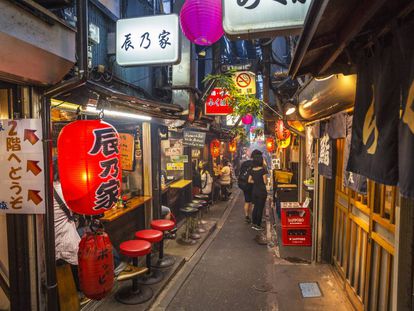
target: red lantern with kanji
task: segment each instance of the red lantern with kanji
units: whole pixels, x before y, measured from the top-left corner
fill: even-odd
[[[63,195],[67,205],[73,211],[79,214],[91,215],[100,214],[110,209],[117,201],[120,194],[121,186],[121,176],[119,144],[119,136],[114,127],[107,123],[100,120],[79,120],[66,125],[62,130],[58,139],[58,164],[59,176],[62,188]]]
[[[231,153],[235,153],[237,148],[237,144],[236,140],[232,140],[229,144],[229,152]]]
[[[107,234],[101,230],[96,232],[87,232],[82,238],[79,245],[78,258],[78,271],[81,290],[87,298],[98,300],[104,298],[107,294],[111,292],[114,282],[114,264],[112,250],[112,245]]]
[[[290,132],[289,130],[285,128],[283,120],[278,120],[276,124],[276,130],[275,128],[276,135],[279,140],[284,140],[290,137]]]
[[[219,156],[220,154],[220,141],[216,139],[215,139],[211,141],[210,146],[210,151],[213,158],[215,158]]]
[[[275,141],[273,137],[267,137],[266,140],[266,148],[268,152],[273,152],[275,148]]]

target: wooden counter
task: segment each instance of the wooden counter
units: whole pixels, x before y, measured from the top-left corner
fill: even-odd
[[[187,180],[183,179],[181,180],[180,180],[171,184],[170,187],[171,188],[180,189],[184,188],[192,183],[192,181],[191,180]]]
[[[141,196],[137,197],[134,197],[128,200],[126,204],[128,208],[114,209],[113,209],[107,212],[105,212],[105,216],[100,219],[101,221],[106,222],[111,222],[130,212],[134,210],[140,206],[151,200],[153,198],[150,196]]]
[[[288,188],[292,189],[293,188],[297,188],[297,185],[295,184],[279,184],[278,183],[277,188],[281,189]]]

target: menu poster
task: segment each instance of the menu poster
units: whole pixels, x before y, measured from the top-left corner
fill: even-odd
[[[179,162],[177,163],[167,163],[166,168],[167,171],[184,171],[184,164],[183,162]]]
[[[205,143],[206,133],[205,132],[189,131],[184,131],[183,134],[183,145],[200,148],[204,148]]]
[[[119,133],[120,137],[120,146],[121,162],[121,166],[122,170],[131,171],[135,170],[134,169],[134,156],[135,158],[134,146],[135,142],[134,141],[134,135],[129,133]]]

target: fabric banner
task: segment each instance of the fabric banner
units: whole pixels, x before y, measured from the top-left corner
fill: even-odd
[[[400,76],[401,98],[403,111],[399,126],[399,185],[401,194],[406,197],[414,198],[414,163],[413,159],[414,155],[414,42],[413,38],[414,26],[414,22],[412,22],[396,32],[396,37],[394,41],[395,49],[401,53],[401,56],[396,59],[398,63],[397,66]]]
[[[305,128],[306,138],[306,163],[308,167],[312,170],[314,169],[315,165],[314,166],[315,160],[314,141],[314,139],[312,131],[312,127],[308,126]]]
[[[374,56],[366,58],[359,62],[352,134],[350,154],[347,170],[367,177],[377,182],[388,185],[396,185],[398,180],[398,138],[399,104],[398,73],[393,65],[393,58],[398,56],[392,46],[382,47],[376,46]]]
[[[346,169],[349,157],[350,151],[352,132],[352,122],[353,116],[346,116],[346,135],[344,155],[343,174],[343,185],[359,193],[363,194],[367,194],[367,178],[364,176],[347,171]]]
[[[346,136],[346,119],[347,113],[345,112],[339,112],[339,113],[332,115],[332,116],[329,120],[327,131],[330,138],[333,139],[345,138]]]
[[[333,171],[332,158],[333,148],[332,139],[329,137],[327,129],[327,125],[322,127],[321,133],[321,137],[319,142],[319,146],[318,169],[318,173],[323,176],[329,179],[333,178]]]

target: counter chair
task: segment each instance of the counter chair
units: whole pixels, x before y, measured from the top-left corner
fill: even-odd
[[[195,244],[198,242],[196,240],[191,238],[190,231],[192,226],[193,218],[196,217],[197,213],[198,213],[198,209],[188,206],[187,206],[180,209],[180,212],[185,216],[186,220],[186,225],[185,232],[184,232],[179,240],[182,244],[191,245]]]
[[[138,279],[139,284],[151,285],[161,282],[164,276],[161,271],[157,270],[153,270],[151,267],[151,253],[146,255],[146,265],[148,269],[147,273]],[[163,241],[163,232],[158,230],[148,229],[144,230],[136,231],[135,235],[136,239],[141,240],[147,241],[153,244]]]
[[[202,205],[198,203],[189,202],[191,203],[187,203],[185,207],[189,207],[197,209],[197,214],[192,216],[191,219],[190,234],[190,238],[196,240],[201,238],[201,237],[200,233],[204,233],[205,231],[204,229],[200,228],[198,220],[199,215],[201,208],[202,210]]]
[[[201,208],[199,210],[198,220],[199,226],[199,233],[203,233],[206,231],[203,227],[207,222],[203,220],[203,215],[207,209],[209,205],[207,201],[205,200],[196,200],[192,200],[191,203],[201,204]]]
[[[164,256],[164,234],[166,231],[170,231],[174,229],[175,225],[175,222],[170,220],[162,219],[158,219],[156,220],[152,220],[150,225],[152,229],[157,230],[163,232],[163,239],[160,240],[159,245],[159,255],[158,260],[154,263],[152,265],[153,267],[160,268],[166,268],[172,266],[175,262],[175,258],[172,256]]]
[[[138,276],[132,279],[132,287],[123,287],[117,292],[115,296],[116,300],[124,304],[132,305],[144,303],[152,298],[153,292],[151,288],[145,286],[141,287],[138,283]],[[151,253],[151,243],[147,241],[141,240],[130,240],[124,242],[120,244],[120,253],[127,257],[132,258],[133,265],[137,267],[138,265],[138,258],[145,256]],[[148,269],[143,269],[144,274]]]

